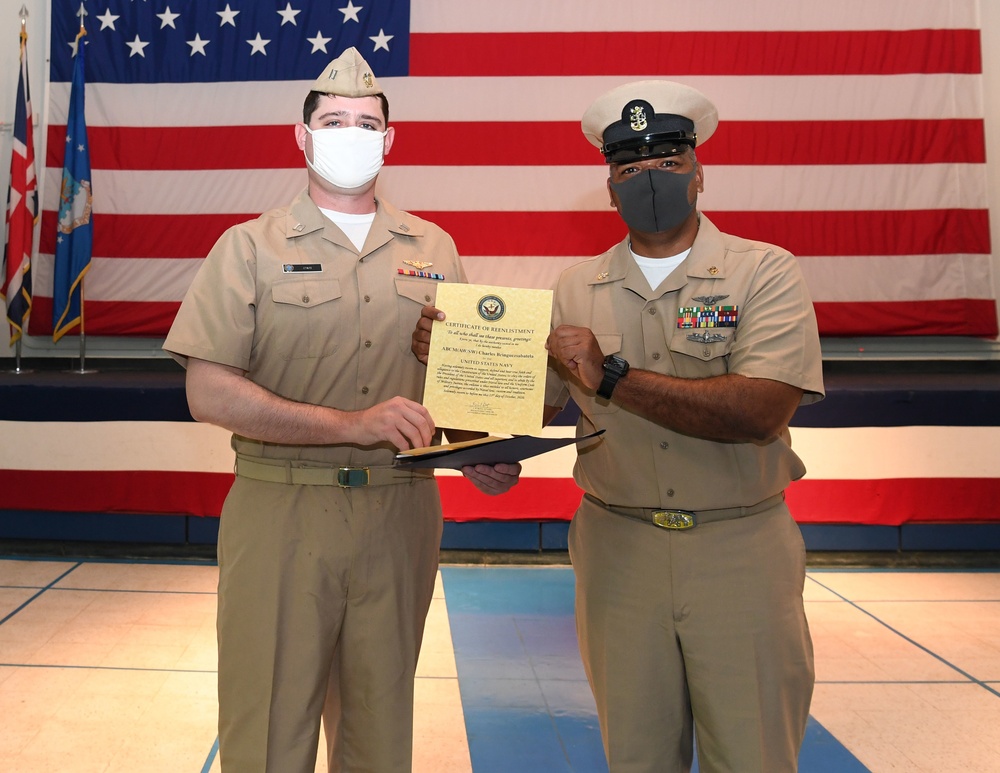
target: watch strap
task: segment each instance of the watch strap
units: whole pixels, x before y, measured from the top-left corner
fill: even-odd
[[[614,355],[608,355],[604,361],[604,376],[601,383],[596,391],[597,396],[607,400],[610,399],[614,389],[621,377],[625,375],[629,369],[629,365],[627,361]]]

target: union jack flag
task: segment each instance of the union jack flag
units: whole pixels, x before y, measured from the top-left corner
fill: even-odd
[[[27,63],[27,27],[23,23],[20,34],[20,67],[16,99],[10,179],[7,203],[3,280],[1,295],[6,303],[6,314],[10,329],[11,346],[21,338],[29,318],[32,303],[31,264],[34,226],[38,218],[38,200],[33,143],[33,126]]]

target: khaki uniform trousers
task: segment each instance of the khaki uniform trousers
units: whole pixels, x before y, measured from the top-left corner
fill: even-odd
[[[404,484],[343,489],[335,486],[289,485],[237,477],[223,509],[218,548],[220,572],[218,619],[219,656],[220,760],[224,773],[311,773],[315,769],[321,715],[326,729],[330,773],[407,773],[411,770],[414,679],[416,664],[438,565],[442,518],[436,483],[432,479]]]
[[[576,579],[576,618],[582,658],[596,701],[603,741],[611,773],[668,773],[691,770],[693,737],[695,733],[701,772],[780,773],[796,770],[814,683],[813,652],[802,600],[806,557],[801,534],[783,502],[758,514],[672,531],[613,513],[586,497],[571,524],[569,546]]]

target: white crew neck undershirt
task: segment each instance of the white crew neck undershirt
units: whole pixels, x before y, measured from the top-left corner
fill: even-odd
[[[676,255],[662,258],[653,258],[637,255],[629,244],[630,253],[645,277],[651,289],[656,290],[663,281],[683,262],[690,252],[690,248]]]
[[[360,253],[371,227],[375,217],[375,212],[364,214],[351,214],[328,209],[320,208],[321,212],[338,226],[348,237]]]

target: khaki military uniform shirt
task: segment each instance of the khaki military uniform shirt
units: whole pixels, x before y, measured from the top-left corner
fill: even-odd
[[[553,327],[566,324],[591,328],[605,354],[619,354],[631,367],[684,378],[706,378],[731,373],[780,381],[804,389],[803,404],[823,398],[820,346],[813,307],[795,257],[782,249],[721,233],[704,215],[700,215],[700,229],[687,259],[653,292],[630,253],[627,239],[599,257],[567,269],[560,278],[554,294]],[[578,435],[606,429],[601,441],[583,447],[574,470],[575,481],[587,492],[610,505],[701,510],[753,505],[776,494],[805,473],[804,464],[791,449],[787,428],[782,437],[767,444],[714,442],[672,432],[588,391],[563,368],[552,366],[547,383],[546,405],[563,406],[570,395],[581,408]],[[723,310],[720,321],[734,323],[735,327],[688,327],[684,324],[706,325],[714,306],[736,307],[735,313]]]
[[[163,347],[183,363],[193,357],[243,369],[250,380],[287,399],[351,411],[367,408],[398,395],[420,401],[426,368],[411,353],[411,336],[423,305],[434,302],[440,281],[466,281],[453,240],[441,228],[378,200],[376,216],[360,254],[344,233],[322,214],[305,191],[289,207],[276,209],[226,231],[204,261],[179,311]],[[310,446],[277,445],[234,436],[233,447],[241,455],[275,459],[303,460],[341,466],[391,465],[396,450],[388,445],[364,449],[348,445]],[[441,278],[413,276],[421,270],[406,261],[429,264],[422,271]]]

